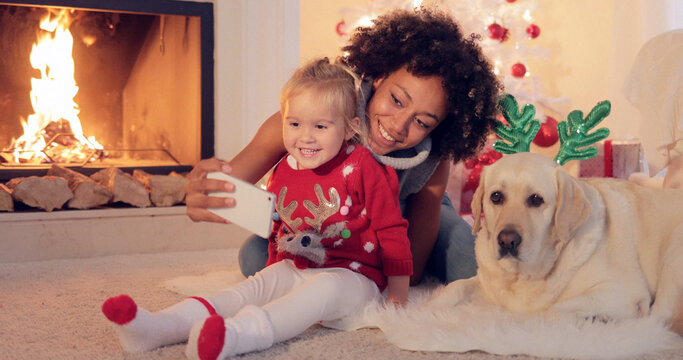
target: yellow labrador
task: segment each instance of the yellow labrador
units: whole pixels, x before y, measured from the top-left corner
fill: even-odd
[[[607,321],[651,315],[670,323],[676,332],[682,334],[683,298],[683,190],[646,188],[629,182],[612,179],[576,179],[550,159],[540,154],[520,153],[504,157],[484,170],[472,202],[476,238],[475,251],[479,268],[476,277],[451,283],[432,299],[431,306],[440,306],[472,301],[499,305],[515,313],[574,313],[580,317]]]

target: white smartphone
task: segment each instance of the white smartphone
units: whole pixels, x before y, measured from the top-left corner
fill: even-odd
[[[209,211],[228,220],[233,223],[264,238],[268,238],[272,229],[274,207],[276,199],[275,195],[252,184],[221,172],[212,172],[207,174],[207,178],[229,181],[235,185],[235,192],[211,192],[211,196],[233,197],[236,202],[234,207],[228,208],[210,208]]]

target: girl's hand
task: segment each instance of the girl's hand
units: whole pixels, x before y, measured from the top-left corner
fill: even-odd
[[[231,207],[235,206],[235,199],[231,197],[215,197],[207,195],[208,192],[217,191],[231,192],[234,191],[234,185],[226,181],[206,178],[207,173],[217,171],[229,174],[232,170],[229,163],[215,158],[201,160],[192,170],[188,176],[188,182],[185,188],[186,195],[185,202],[187,206],[187,214],[194,222],[203,221],[222,223],[231,223],[207,210],[209,208]]]
[[[387,299],[387,304],[392,304],[396,306],[405,306],[407,303],[409,291],[409,286],[410,276],[388,276]]]

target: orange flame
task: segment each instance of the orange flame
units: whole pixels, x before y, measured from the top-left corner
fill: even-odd
[[[73,37],[68,29],[69,15],[65,9],[56,14],[48,13],[41,21],[40,26],[41,32],[30,53],[30,62],[33,68],[40,71],[40,78],[31,78],[31,90],[30,95],[34,114],[29,115],[27,121],[22,121],[24,133],[12,146],[15,161],[23,163],[32,162],[45,162],[49,161],[67,163],[87,160],[94,150],[103,148],[93,137],[85,138],[78,115],[80,110],[74,99],[78,91],[74,76],[74,61],[72,55]]]

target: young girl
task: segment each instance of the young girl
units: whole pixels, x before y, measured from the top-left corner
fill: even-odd
[[[278,163],[269,181],[268,190],[277,194],[277,217],[268,247],[269,257],[267,267],[239,284],[209,298],[192,298],[157,313],[150,313],[140,308],[126,295],[110,298],[103,305],[103,313],[113,322],[125,351],[141,351],[182,341],[190,337],[186,353],[189,358],[215,359],[267,348],[278,342],[292,338],[318,322],[345,317],[370,302],[380,300],[382,291],[387,288],[388,301],[402,305],[407,300],[412,261],[407,233],[407,221],[401,216],[398,198],[398,179],[393,169],[379,164],[367,149],[351,141],[357,133],[360,121],[356,116],[356,91],[354,76],[341,65],[332,65],[324,58],[299,69],[285,85],[281,93],[282,139],[288,154]]]
[[[395,10],[375,19],[373,25],[356,29],[344,51],[348,54],[342,60],[363,79],[364,91],[357,114],[368,131],[367,143],[380,162],[397,170],[401,190],[399,196],[405,218],[409,221],[409,235],[414,264],[411,283],[419,283],[425,270],[445,283],[477,274],[471,227],[458,215],[445,194],[450,163],[473,156],[483,145],[494,125],[497,112],[496,101],[500,88],[491,66],[472,37],[464,37],[457,24],[444,12],[421,9],[413,11]],[[255,183],[282,157],[285,147],[281,140],[281,114],[276,114],[265,121],[250,144],[228,163],[215,159],[206,159],[199,162],[191,172],[186,190],[187,215],[195,221],[226,222],[206,209],[216,207],[234,206],[234,200],[209,196],[207,192],[231,190],[232,184],[205,178],[208,171],[222,171]],[[240,264],[245,275],[261,269],[266,261],[267,240],[254,237],[246,242],[240,252]]]

